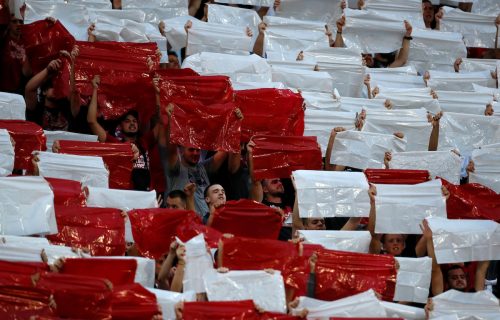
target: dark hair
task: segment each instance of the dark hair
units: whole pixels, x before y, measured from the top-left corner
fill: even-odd
[[[211,184],[210,184],[205,188],[204,193],[204,197],[205,199],[208,195],[208,192],[209,188],[210,188],[215,185],[218,185],[218,183],[213,183]]]
[[[184,191],[180,190],[173,190],[168,193],[167,197],[172,198],[180,198],[185,204],[187,201],[187,197]]]
[[[139,115],[137,111],[132,109],[128,111],[121,116],[120,115],[119,122],[120,122],[124,121],[127,117],[127,116],[131,115],[136,118],[137,121],[139,121]]]
[[[446,281],[448,281],[449,277],[449,275],[450,271],[459,269],[463,271],[465,275],[465,273],[466,273],[463,267],[457,264],[455,264],[453,265],[447,269],[446,274]]]
[[[422,4],[426,3],[430,3],[432,6],[432,2],[429,0],[422,0]]]
[[[178,56],[176,52],[174,51],[168,51],[167,54],[167,56],[172,55],[178,58]]]

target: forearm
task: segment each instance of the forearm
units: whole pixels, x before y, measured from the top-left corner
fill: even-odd
[[[483,291],[485,288],[485,281],[487,272],[489,265],[490,261],[480,261],[477,266],[475,276],[475,283],[474,287],[476,291]]]
[[[74,63],[74,58],[71,62],[70,73],[70,101],[71,109],[73,117],[77,116],[80,110],[80,100],[78,94],[76,90],[75,78]]]
[[[394,68],[401,67],[405,65],[408,59],[410,48],[410,39],[406,37],[403,40],[402,46],[398,53],[398,54],[394,62],[389,65],[389,68]]]
[[[417,243],[415,248],[416,256],[419,257],[425,257],[427,253],[427,240],[422,236]]]
[[[27,109],[32,110],[36,109],[37,101],[37,90],[48,77],[49,74],[47,68],[45,68],[36,75],[31,79],[30,79],[25,88],[26,105]]]
[[[236,152],[238,153],[229,153],[228,158],[229,156],[228,163],[228,169],[230,174],[235,174],[240,169],[241,161],[241,152]]]
[[[173,292],[182,292],[183,290],[183,282],[184,276],[185,262],[179,262],[177,265],[170,289]]]
[[[303,230],[304,228],[304,226],[300,217],[300,215],[298,205],[298,198],[299,197],[295,196],[295,200],[293,209],[292,214],[292,235],[295,235],[297,230]]]
[[[259,35],[258,35],[253,48],[253,53],[262,57],[264,57],[264,37],[265,37],[264,33],[260,32]]]
[[[334,141],[336,136],[336,132],[332,132],[329,139],[325,156],[325,170],[330,171],[336,170],[335,169],[335,167],[331,165],[331,155],[334,143]]]
[[[334,44],[333,47],[339,47],[337,48],[343,47],[345,46],[344,41],[342,34],[342,32],[337,31]]]
[[[168,256],[167,257],[162,264],[158,274],[158,282],[161,290],[162,289],[169,289],[167,285],[167,281],[169,272],[173,265],[173,262],[175,257],[175,253],[169,252]]]
[[[433,126],[429,140],[428,152],[429,151],[436,151],[438,147],[439,135],[439,122],[437,125]]]
[[[227,158],[228,154],[228,152],[222,151],[218,151],[213,157],[209,169],[210,172],[213,173],[219,170],[222,165]]]
[[[341,229],[341,230],[346,231],[353,231],[357,230],[359,223],[361,220],[361,218],[351,217]]]

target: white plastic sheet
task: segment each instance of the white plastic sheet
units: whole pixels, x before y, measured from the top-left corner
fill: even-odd
[[[247,90],[263,88],[283,89],[287,89],[286,88],[281,82],[248,82],[244,81],[246,82],[232,82],[232,86],[234,90]]]
[[[329,250],[338,250],[351,252],[368,253],[371,240],[371,234],[367,231],[344,231],[322,230],[300,230],[299,233],[300,237],[304,239],[305,243],[318,244]]]
[[[495,101],[499,101],[500,99],[500,91],[499,89],[486,87],[475,84],[473,84],[473,86],[474,92],[490,94]]]
[[[271,68],[272,72],[272,81],[277,82],[281,82],[291,88],[310,91],[328,92],[332,92],[334,88],[333,84],[333,80],[330,75],[326,72],[311,71],[298,69],[278,67],[274,66]]]
[[[474,13],[488,15],[495,15],[499,13],[500,13],[500,2],[499,2],[495,0],[475,0],[474,4],[472,8],[472,12]]]
[[[336,20],[340,18],[342,14],[342,10],[340,6],[342,0],[310,0],[306,1],[300,0],[283,0],[276,11],[276,15],[282,17],[290,18],[300,20],[319,21],[333,25],[335,25]]]
[[[390,100],[393,110],[406,109],[415,109],[424,108],[433,114],[438,114],[441,110],[439,102],[437,99],[433,99],[429,92],[421,92],[412,90],[414,89],[409,89],[405,92],[396,92],[390,89],[383,88],[380,93],[375,96],[374,99]]]
[[[215,0],[215,2],[220,3],[236,4],[249,5],[261,6],[265,7],[269,7],[273,6],[274,2],[274,0]]]
[[[50,131],[44,130],[44,134],[47,139],[46,145],[47,147],[47,151],[51,152],[54,141],[59,140],[81,141],[86,142],[98,142],[98,136],[94,135],[83,134],[65,131]]]
[[[205,274],[213,269],[214,271],[212,257],[207,251],[206,243],[203,234],[194,237],[185,243],[186,253],[186,263],[183,284],[184,291],[193,291],[197,293],[201,293],[206,292],[203,280]],[[179,239],[176,240],[181,244],[183,244]]]
[[[180,50],[180,49],[185,47],[187,43],[187,36],[185,31],[184,26],[188,20],[192,20],[194,24],[200,21],[188,15],[181,16],[165,19],[163,21],[165,24],[165,34],[168,41],[174,51]]]
[[[436,91],[441,109],[445,112],[465,113],[468,114],[484,115],[487,104],[492,103],[493,98],[490,94],[486,93],[469,92],[455,91]]]
[[[59,178],[78,181],[82,183],[83,186],[89,186],[105,188],[109,188],[109,173],[105,167],[104,163],[101,157],[72,155],[47,152],[36,152],[39,159],[38,165],[39,171],[41,176],[46,177]]]
[[[460,72],[471,72],[488,70],[491,71],[496,71],[497,64],[498,60],[494,59],[482,59],[466,58],[462,58],[462,61],[460,65]]]
[[[434,307],[430,315],[430,319],[436,319],[440,317],[451,315],[456,315],[461,320],[475,319],[488,320],[497,320],[500,313],[500,307],[497,299],[490,291],[483,291],[472,293],[467,293],[454,290],[449,290],[441,294],[432,298]]]
[[[156,192],[153,190],[148,192],[144,191],[121,190],[95,187],[90,187],[89,185],[88,190],[87,205],[90,207],[97,207],[118,208],[127,211],[134,209],[158,208],[158,204],[156,200]]]
[[[427,219],[429,226],[433,233],[433,242],[437,261],[439,264],[450,263],[458,263],[472,261],[483,261],[496,260],[500,259],[500,231],[499,224],[490,220],[452,220],[444,218],[433,217]]]
[[[409,152],[393,153],[389,166],[392,169],[428,170],[432,178],[440,177],[456,185],[460,184],[461,158],[453,152],[449,151],[423,151],[419,152]]]
[[[306,109],[305,114],[305,123],[304,136],[316,136],[319,143],[324,157],[331,132],[335,127],[343,127],[347,130],[354,129],[355,117],[356,116],[354,112],[333,111],[319,110],[310,110]]]
[[[309,110],[314,110],[335,111],[339,111],[340,107],[340,99],[335,97],[333,93],[325,93],[306,91],[301,91],[301,94],[304,99],[306,107],[306,112]]]
[[[54,209],[54,196],[52,190],[46,180],[40,177],[28,176],[20,177],[0,177],[0,208],[0,234],[7,235],[22,235],[45,234],[52,234],[57,233],[57,227]]]
[[[471,160],[474,162],[475,171],[470,173],[469,174],[469,182],[479,183],[490,188],[496,192],[500,194],[500,146],[497,146],[497,148],[487,148],[477,149],[472,152],[472,156]]]
[[[4,236],[0,236],[0,243],[10,245],[15,245],[20,243],[23,244],[33,244],[36,246],[44,245],[48,245],[50,244],[48,240],[46,238],[42,237],[17,236],[3,235]]]
[[[382,301],[381,303],[387,313],[387,316],[391,318],[400,318],[408,320],[426,320],[425,312],[423,308],[414,307],[397,303]]]
[[[434,180],[414,185],[402,185],[376,184],[377,194],[375,198],[376,210],[376,219],[375,232],[379,234],[421,234],[422,232],[419,226],[423,219],[429,217],[440,217],[444,218],[447,216],[446,209],[446,199],[442,194],[441,185],[441,180]]]
[[[370,72],[371,68],[366,71],[370,74],[371,80],[370,82],[373,89],[379,86],[383,87],[392,88],[405,88],[409,89],[416,88],[424,88],[425,84],[422,76],[401,74],[396,74],[389,72],[376,72],[374,73]]]
[[[191,302],[192,301],[196,301],[196,294],[193,292],[185,292],[181,293],[164,290],[151,288],[145,288],[149,291],[155,294],[157,302],[160,307],[162,312],[162,316],[163,320],[169,320],[176,319],[175,310],[175,306],[178,302],[185,301]]]
[[[460,73],[452,72],[444,72],[433,70],[429,70],[430,78],[427,82],[427,86],[434,90],[453,91],[466,91],[470,92],[474,91],[473,84],[476,84],[487,87],[496,88],[496,81],[492,77],[489,71],[465,72]]]
[[[359,172],[322,171],[303,170],[293,171],[293,180],[297,193],[299,210],[299,214],[301,218],[324,217],[368,217],[370,210],[370,203],[368,193],[369,186],[364,174]]]
[[[135,11],[139,9],[146,14],[145,22],[147,22],[156,26],[161,20],[175,17],[184,16],[188,15],[188,0],[147,0],[143,1],[131,0],[126,1],[122,1],[122,9],[125,11],[129,10],[131,11]]]
[[[419,0],[366,0],[364,9],[374,11],[378,14],[385,15],[401,17],[403,20],[407,20],[411,23],[414,28],[425,28],[425,26],[422,15],[422,2]]]
[[[0,119],[25,120],[26,107],[24,98],[21,95],[4,92],[0,92]]]
[[[359,169],[376,168],[384,168],[384,160],[385,152],[391,151],[394,152],[401,152],[406,150],[406,140],[398,138],[392,135],[353,131],[345,131],[337,134],[334,142],[331,160],[332,164],[354,167]]]
[[[14,148],[11,141],[11,138],[7,130],[3,129],[0,129],[0,177],[7,176],[11,174],[14,167],[14,163],[15,153]]]
[[[254,300],[255,304],[264,310],[270,312],[286,313],[286,304],[284,282],[280,272],[276,271],[272,274],[264,271],[230,271],[226,273],[220,273],[214,270],[210,270],[204,274],[204,281],[208,299],[210,301],[229,301]]]
[[[79,250],[75,251],[70,247],[56,245],[25,243],[17,243],[12,245],[6,244],[0,244],[0,260],[27,262],[44,262],[42,258],[42,253],[46,256],[48,264],[52,264],[62,258],[81,258],[85,255]]]
[[[261,21],[260,17],[255,10],[241,8],[235,7],[211,4],[208,4],[208,23],[215,23],[233,26],[235,27],[238,26],[244,28],[248,26],[253,32],[252,43],[252,47],[257,37],[259,33],[258,26]]]
[[[408,258],[396,257],[400,267],[398,270],[394,300],[397,301],[408,301],[422,303],[426,303],[429,295],[429,289],[431,281],[432,259],[428,257],[416,258]]]
[[[340,110],[343,111],[360,112],[363,110],[370,110],[374,109],[379,110],[386,110],[385,104],[385,100],[379,100],[362,98],[342,97],[340,99]]]

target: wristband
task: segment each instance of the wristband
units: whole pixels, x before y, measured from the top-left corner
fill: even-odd
[[[342,31],[337,31],[337,34],[342,34]]]
[[[410,36],[404,36],[404,39],[407,40],[412,40],[414,39]]]

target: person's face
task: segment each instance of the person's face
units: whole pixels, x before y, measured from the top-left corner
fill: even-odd
[[[186,205],[182,200],[180,197],[170,198],[172,197],[167,197],[166,202],[166,208],[171,209],[177,209],[184,210],[186,209]]]
[[[201,151],[201,150],[197,148],[187,147],[185,149],[184,147],[183,156],[184,160],[190,165],[194,166],[195,165],[199,162]]]
[[[305,227],[306,230],[326,230],[325,222],[323,218],[308,218],[307,223]]]
[[[21,19],[17,19],[15,16],[11,16],[11,19],[9,24],[9,28],[10,36],[15,37],[19,37],[21,33],[21,27],[24,23],[25,22]]]
[[[207,196],[205,199],[208,205],[213,204],[224,204],[226,201],[226,197],[224,188],[221,185],[217,184],[216,185],[210,186],[209,190],[207,192]]]
[[[423,3],[422,5],[422,9],[424,22],[429,23],[430,23],[433,21],[434,17],[434,9],[431,3]]]
[[[384,249],[389,255],[396,256],[401,255],[405,247],[405,240],[403,235],[397,234],[386,234],[384,237],[384,244],[383,242]]]
[[[448,284],[451,289],[453,289],[461,291],[465,290],[467,286],[467,281],[465,272],[462,269],[459,268],[451,270],[448,273]]]
[[[370,54],[363,54],[362,56],[365,61],[366,66],[369,67],[373,67],[374,63],[373,56]]]
[[[127,115],[127,116],[121,123],[121,127],[123,132],[128,133],[137,133],[138,131],[138,126],[137,119],[132,115]]]
[[[266,179],[266,182],[263,191],[268,193],[271,195],[280,195],[284,193],[284,188],[282,183],[280,179],[279,178],[276,178],[272,179]]]
[[[168,55],[168,63],[167,68],[175,69],[179,69],[180,67],[178,57],[177,57],[173,55]]]

